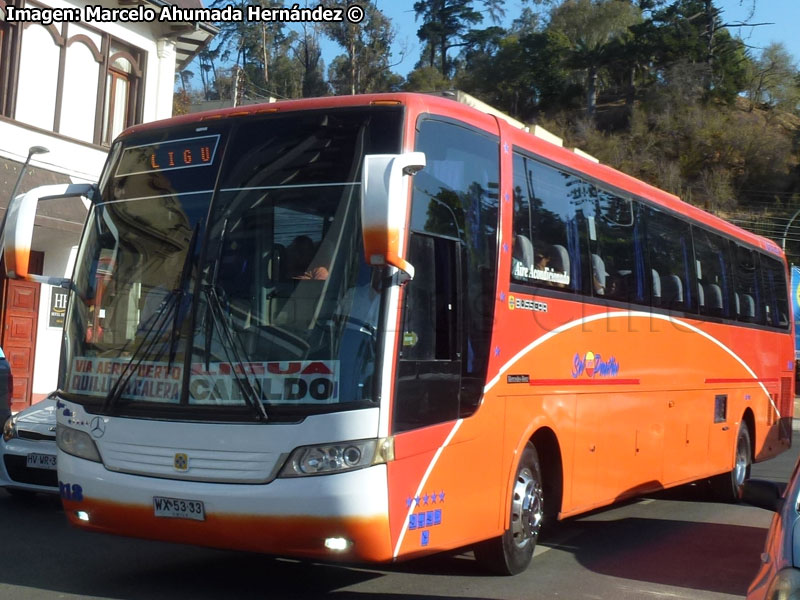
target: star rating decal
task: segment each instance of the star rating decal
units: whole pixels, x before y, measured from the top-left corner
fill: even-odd
[[[439,503],[444,503],[445,499],[445,491],[435,491],[414,497],[407,497],[406,502],[406,507],[409,508],[422,506]]]

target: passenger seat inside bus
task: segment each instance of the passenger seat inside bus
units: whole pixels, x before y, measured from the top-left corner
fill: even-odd
[[[557,244],[552,246],[552,259],[550,265],[552,272],[570,275],[570,260],[568,250],[562,245]],[[567,284],[556,283],[557,286],[562,287],[567,287]]]
[[[724,312],[724,308],[722,292],[720,286],[714,283],[706,285],[708,300],[708,313],[715,316],[723,316]]]
[[[681,279],[676,275],[670,274],[661,276],[661,305],[668,308],[683,308],[684,301],[683,286]]]
[[[512,256],[521,262],[523,266],[529,269],[534,265],[534,250],[533,245],[530,239],[524,235],[518,234],[515,237],[514,246]]]
[[[262,256],[262,260],[266,267],[266,275],[268,280],[274,283],[286,279],[286,248],[281,244],[273,244],[272,248]]]
[[[740,315],[743,319],[751,321],[755,320],[756,314],[755,306],[755,302],[753,296],[749,294],[741,294],[741,311]]]
[[[651,269],[652,289],[652,306],[661,306],[661,282],[659,273],[656,269]]]
[[[594,291],[595,295],[604,295],[607,283],[607,274],[604,261],[598,254],[592,253],[591,256],[591,260],[593,283]]]

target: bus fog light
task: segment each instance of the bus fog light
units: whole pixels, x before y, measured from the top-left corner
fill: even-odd
[[[332,537],[330,538],[326,538],[324,542],[325,548],[332,551],[339,551],[339,552],[347,550],[353,543],[345,538],[339,537]]]
[[[75,516],[81,521],[88,522],[89,520],[89,516],[87,512],[78,510],[80,511],[75,511]]]
[[[58,424],[56,431],[56,440],[58,448],[68,454],[96,462],[102,462],[97,448],[94,442],[88,433]]]

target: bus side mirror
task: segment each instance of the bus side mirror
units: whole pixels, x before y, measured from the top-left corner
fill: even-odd
[[[11,279],[17,279],[62,285],[64,280],[29,274],[30,255],[37,205],[40,200],[51,200],[70,197],[83,196],[91,199],[95,197],[96,186],[92,184],[60,184],[37,187],[10,200],[0,235],[5,259],[6,276]]]
[[[393,266],[407,274],[410,279],[414,277],[414,267],[406,261],[407,241],[407,225],[411,176],[426,165],[425,154],[420,152],[408,152],[403,154],[365,155],[362,172],[361,203],[362,230],[366,259],[369,264],[375,266]]]

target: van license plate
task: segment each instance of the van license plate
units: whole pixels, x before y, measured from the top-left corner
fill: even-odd
[[[154,517],[175,518],[205,521],[205,516],[204,505],[202,501],[188,499],[174,498],[155,496],[157,497],[153,497],[154,513]]]

